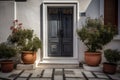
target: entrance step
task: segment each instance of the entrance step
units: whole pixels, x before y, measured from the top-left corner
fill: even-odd
[[[35,69],[36,64],[17,64],[17,65],[16,69],[20,70],[27,69],[31,69],[29,70],[34,69]]]
[[[82,68],[78,66],[80,65],[76,64],[56,64],[44,63],[39,63],[38,66],[40,68],[46,69],[47,68],[66,68],[70,69],[73,68],[77,69],[78,68]]]
[[[50,64],[48,63],[53,64],[79,64],[79,62],[77,58],[72,58],[62,57],[64,58],[60,57],[47,57],[49,58],[44,58],[43,57],[42,62],[39,63],[45,63],[48,64],[46,63]]]
[[[101,65],[99,66],[94,66],[96,67],[90,66],[86,65],[88,64],[83,64],[83,69],[90,71],[98,71],[102,72],[102,66]]]

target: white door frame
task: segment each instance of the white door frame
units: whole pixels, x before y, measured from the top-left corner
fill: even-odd
[[[76,31],[78,24],[77,25],[78,21],[78,16],[79,18],[78,14],[79,16],[78,2],[72,1],[74,2],[68,2],[70,1],[65,2],[64,1],[60,2],[43,2],[43,6],[42,7],[43,11],[42,15],[43,13],[42,17],[43,21],[42,20],[43,24],[42,22],[43,26],[43,63],[53,63],[51,62],[56,63],[60,63],[58,62],[62,63],[66,62],[64,63],[70,63],[68,62],[73,63],[78,63],[78,53],[79,55],[78,50],[78,46],[77,48],[78,44]],[[47,20],[48,22],[47,15],[47,7],[49,7],[50,6],[73,6],[74,11],[73,14],[74,15],[73,18],[73,57],[49,57],[48,54],[48,24]],[[71,61],[69,60],[73,60],[73,62]],[[59,61],[63,60],[62,61],[62,62]]]

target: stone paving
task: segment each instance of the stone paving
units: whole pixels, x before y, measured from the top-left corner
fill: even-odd
[[[110,75],[100,72],[92,72],[81,69],[71,69],[61,68],[57,69],[59,68],[44,69],[38,68],[34,70],[15,70],[9,73],[4,73],[0,72],[0,80],[120,80],[120,73],[114,74],[115,75]]]

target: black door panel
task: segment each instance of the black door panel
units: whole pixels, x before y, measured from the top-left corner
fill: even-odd
[[[73,55],[73,7],[48,7],[48,56],[55,57],[72,57]]]

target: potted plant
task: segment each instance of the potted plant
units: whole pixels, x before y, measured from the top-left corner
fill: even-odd
[[[106,58],[107,62],[104,62],[103,65],[103,72],[111,74],[114,74],[116,71],[117,66],[117,62],[120,61],[120,52],[117,50],[108,49],[104,51],[104,57]]]
[[[3,59],[0,61],[1,67],[1,71],[4,72],[11,72],[13,70],[14,66],[14,62],[11,60],[10,59],[10,58],[15,56],[17,53],[16,54],[16,49],[5,43],[1,43],[0,46],[0,59]]]
[[[100,51],[102,50],[103,46],[107,44],[108,43],[113,39],[114,35],[116,35],[116,30],[113,25],[104,25],[101,19],[99,18],[100,19],[95,19],[87,18],[85,24],[81,29],[77,30],[77,33],[80,38],[80,39],[86,46],[88,50],[86,51],[85,52],[85,61],[87,65],[94,66],[98,66],[100,64],[101,60],[101,53]]]
[[[21,56],[21,58],[24,64],[33,64],[35,62],[36,58],[36,53],[39,48],[41,48],[41,40],[33,34],[33,30],[29,29],[23,29],[22,24],[23,23],[18,23],[18,20],[16,20],[12,23],[14,23],[14,26],[11,26],[12,34],[8,37],[8,41],[12,43],[10,44],[14,44],[17,48],[20,53],[22,53]]]

